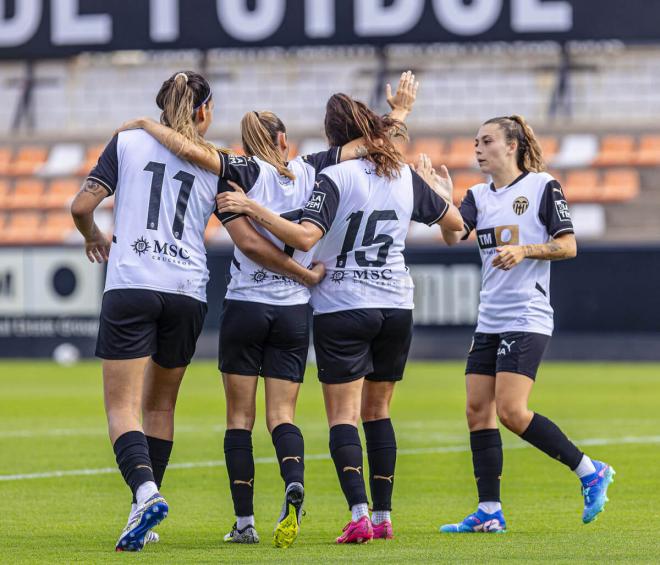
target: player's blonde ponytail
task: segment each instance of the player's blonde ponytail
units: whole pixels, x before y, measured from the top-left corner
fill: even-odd
[[[230,151],[223,149],[219,149],[200,135],[195,125],[196,113],[201,106],[208,104],[211,98],[211,91],[210,86],[204,77],[192,71],[183,71],[175,74],[164,82],[156,98],[157,105],[161,110],[160,123],[170,127],[191,141],[211,152],[222,151],[227,153]]]
[[[516,158],[518,167],[522,172],[541,172],[546,170],[546,166],[544,162],[540,145],[531,127],[522,116],[518,115],[510,115],[512,116],[493,118],[484,123],[494,123],[500,126],[504,131],[507,142],[517,141],[518,145]]]
[[[258,112],[253,111],[245,114],[241,121],[241,131],[243,148],[247,156],[256,156],[274,166],[279,174],[295,181],[295,176],[288,168],[285,159],[279,151],[277,143],[279,133],[286,133],[286,129],[283,123],[274,113],[266,111]]]

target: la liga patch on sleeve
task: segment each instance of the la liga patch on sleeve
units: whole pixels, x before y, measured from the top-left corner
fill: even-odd
[[[305,210],[316,212],[320,212],[324,202],[326,195],[324,192],[313,191],[311,196],[305,205]]]
[[[557,200],[553,203],[555,203],[556,210],[558,217],[561,221],[571,221],[571,218],[568,206],[566,200]]]

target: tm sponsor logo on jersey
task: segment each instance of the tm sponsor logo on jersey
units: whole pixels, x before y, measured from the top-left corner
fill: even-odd
[[[131,246],[135,253],[139,256],[150,253],[153,260],[165,261],[182,265],[190,265],[190,255],[185,248],[176,244],[167,242],[162,242],[158,240],[151,242],[143,236],[137,239]]]
[[[477,230],[477,239],[480,249],[490,252],[495,252],[497,247],[505,245],[519,245],[519,225],[506,225]]]

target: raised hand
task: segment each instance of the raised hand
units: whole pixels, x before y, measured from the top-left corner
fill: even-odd
[[[393,111],[402,111],[408,113],[411,111],[415,102],[417,91],[419,86],[419,82],[415,80],[415,75],[410,71],[405,71],[401,76],[396,93],[392,96],[392,88],[389,82],[386,86],[386,98],[387,102]]]

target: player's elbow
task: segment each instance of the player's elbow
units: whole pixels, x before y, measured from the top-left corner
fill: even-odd
[[[316,242],[309,234],[305,234],[300,237],[294,246],[297,249],[301,251],[306,252],[310,251],[314,246]]]
[[[77,197],[73,201],[70,208],[70,212],[73,218],[78,219],[82,218],[93,212],[93,208],[90,208],[89,204],[83,201],[83,199]]]

